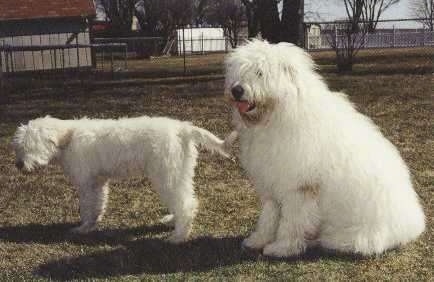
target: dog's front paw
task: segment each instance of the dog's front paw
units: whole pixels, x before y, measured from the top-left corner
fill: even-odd
[[[175,219],[173,214],[169,214],[167,215],[166,215],[162,218],[160,219],[160,223],[165,225],[168,226],[173,227],[175,224]]]
[[[283,257],[287,257],[296,256],[304,252],[306,247],[305,243],[299,242],[292,242],[285,240],[283,241],[277,241],[272,243],[265,246],[263,250],[263,254],[266,256],[282,258]]]
[[[267,243],[267,241],[260,234],[253,232],[250,236],[243,240],[242,244],[242,248],[255,249],[255,250],[260,249],[262,249]]]

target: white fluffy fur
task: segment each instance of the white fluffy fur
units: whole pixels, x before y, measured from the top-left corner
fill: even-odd
[[[366,255],[377,254],[415,239],[424,231],[425,223],[423,211],[411,182],[409,171],[398,151],[381,133],[371,120],[357,111],[344,94],[331,91],[314,70],[313,60],[301,49],[288,43],[272,44],[256,40],[234,50],[226,60],[226,74],[225,93],[233,104],[234,122],[240,138],[240,158],[243,167],[247,172],[261,200],[262,210],[255,231],[242,243],[245,247],[263,249],[265,255],[282,257],[300,254],[311,244],[318,244],[329,249]],[[244,90],[242,97],[237,101],[232,92],[236,85]],[[253,109],[240,111],[238,105],[246,101]],[[233,133],[228,142],[235,138]]]
[[[17,166],[31,172],[36,167],[46,165],[52,160],[56,160],[63,168],[65,173],[79,190],[81,225],[73,230],[79,233],[89,232],[95,228],[97,223],[103,216],[109,191],[108,182],[109,178],[119,178],[131,176],[147,176],[153,184],[153,188],[158,192],[163,203],[167,205],[172,214],[164,218],[165,223],[174,223],[175,229],[168,240],[175,243],[187,240],[197,208],[197,201],[194,195],[193,179],[197,156],[197,144],[227,156],[222,147],[223,141],[204,129],[196,127],[187,122],[183,122],[167,118],[153,118],[147,117],[127,118],[116,120],[83,119],[77,120],[61,120],[47,116],[30,121],[27,125],[23,125],[18,128],[13,140],[16,156]]]

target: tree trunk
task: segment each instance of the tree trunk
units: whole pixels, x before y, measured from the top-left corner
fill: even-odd
[[[246,9],[246,13],[248,24],[248,37],[251,38],[255,37],[258,35],[259,31],[258,27],[259,27],[258,17],[258,13],[257,9],[251,7],[247,7]]]
[[[280,22],[278,12],[277,3],[273,0],[258,0],[258,13],[261,33],[262,37],[271,43],[276,43],[280,42],[281,23]]]
[[[281,36],[280,41],[289,42],[300,46],[302,44],[303,26],[302,28],[303,22],[303,16],[304,12],[303,5],[303,0],[283,0],[283,5],[281,27]]]

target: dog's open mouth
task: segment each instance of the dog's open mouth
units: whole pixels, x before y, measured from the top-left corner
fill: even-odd
[[[233,101],[233,104],[237,107],[238,111],[242,114],[247,113],[255,109],[256,106],[255,103],[251,103],[245,100],[242,100],[238,101]]]

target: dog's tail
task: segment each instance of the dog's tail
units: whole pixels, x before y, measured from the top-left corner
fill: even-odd
[[[231,158],[230,154],[226,150],[225,142],[210,132],[202,128],[191,125],[182,130],[183,139],[192,140],[196,145],[200,145],[207,149],[213,151],[211,152],[216,152],[227,158]]]

